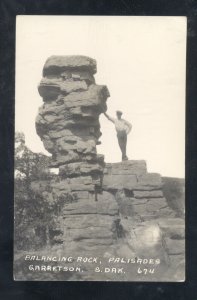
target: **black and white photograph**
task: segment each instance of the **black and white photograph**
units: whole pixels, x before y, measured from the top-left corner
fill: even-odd
[[[76,281],[181,282],[185,281],[185,115],[187,18],[179,16],[64,16],[19,15],[16,19],[15,125],[14,244],[14,258],[13,275],[15,281]]]

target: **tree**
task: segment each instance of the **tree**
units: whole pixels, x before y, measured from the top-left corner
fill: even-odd
[[[42,194],[37,191],[37,194],[32,187],[32,183],[36,181],[45,181],[47,190],[47,183],[54,175],[51,174],[48,166],[50,162],[50,158],[41,153],[33,153],[25,144],[25,138],[24,134],[20,132],[16,132],[15,139],[15,200],[14,204],[15,218],[15,242],[16,248],[25,250],[40,247],[44,245],[46,241],[46,227],[47,221],[51,220],[48,215],[51,211],[49,199],[43,198]],[[50,192],[49,187],[48,190]]]

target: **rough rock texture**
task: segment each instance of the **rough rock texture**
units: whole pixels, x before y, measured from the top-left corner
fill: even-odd
[[[172,208],[176,211],[180,217],[184,217],[185,211],[185,179],[168,177],[162,177],[163,185],[163,191],[165,198],[166,198],[169,205]]]
[[[42,141],[46,150],[52,154],[52,160],[51,167],[59,167],[59,179],[51,181],[50,186],[52,190],[45,195],[63,203],[61,215],[62,217],[60,224],[62,235],[54,238],[63,243],[80,241],[81,246],[84,242],[84,246],[107,245],[112,244],[117,237],[115,229],[119,222],[118,211],[118,206],[114,196],[108,192],[102,192],[102,182],[104,166],[104,157],[101,155],[97,155],[96,145],[101,134],[99,120],[99,115],[107,110],[106,101],[109,96],[109,92],[106,86],[95,84],[94,74],[96,73],[96,61],[91,58],[83,56],[52,56],[46,62],[43,69],[43,77],[38,88],[39,93],[42,98],[44,103],[40,109],[36,121],[36,130]]]
[[[39,109],[39,113],[36,120],[36,129],[38,134],[41,138],[47,151],[52,154],[53,161],[52,166],[57,167],[66,165],[69,163],[83,162],[83,166],[94,163],[94,171],[100,170],[99,164],[101,163],[96,154],[96,145],[101,134],[99,120],[99,115],[107,110],[106,101],[109,96],[109,92],[106,86],[96,85],[93,76],[96,71],[96,61],[88,57],[82,56],[51,56],[44,65],[43,73],[43,77],[38,88],[40,94],[44,102],[43,106]],[[63,175],[65,167],[61,167],[61,174]]]
[[[132,211],[131,215],[139,218],[143,220],[148,220],[151,218],[156,218],[169,215],[174,217],[175,213],[168,205],[165,198],[163,197],[162,186],[162,179],[160,175],[155,173],[147,173],[147,170],[145,161],[134,161],[130,160],[125,162],[110,164],[106,164],[104,173],[105,172],[103,180],[103,189],[110,191],[114,194],[119,202],[121,198],[123,202],[127,202],[126,206],[128,210]],[[129,196],[129,202],[127,196]]]
[[[96,73],[97,69],[96,60],[89,57],[83,56],[79,56],[75,55],[71,56],[56,56],[54,55],[47,59],[46,63],[45,63],[43,71],[43,75],[44,77],[48,75],[57,75],[61,74],[65,71],[67,75],[67,72],[71,72],[71,75],[76,73],[77,72],[82,72],[86,71],[92,75]]]

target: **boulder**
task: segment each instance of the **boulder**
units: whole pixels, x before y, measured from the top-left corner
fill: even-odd
[[[127,160],[129,161],[125,161],[118,163],[107,163],[106,165],[105,172],[106,174],[119,175],[141,175],[147,173],[147,171],[146,162],[143,160]]]
[[[137,191],[133,190],[133,194],[135,198],[156,198],[163,197],[163,192],[160,190],[144,191]]]
[[[109,96],[109,92],[106,86],[98,85],[92,84],[94,85],[89,86],[88,90],[86,91],[79,92],[75,93],[71,93],[66,96],[62,97],[62,99],[66,108],[69,109],[69,108],[81,106],[82,107],[92,107],[97,106],[97,108],[98,114],[106,111],[106,100]]]
[[[96,163],[84,162],[75,162],[77,163],[72,163],[60,166],[59,170],[59,174],[64,176],[64,175],[68,177],[74,175],[74,176],[78,175],[78,176],[82,175],[95,174],[102,173],[103,171],[103,169],[101,165],[95,162]]]
[[[137,177],[134,175],[104,175],[103,182],[103,189],[108,190],[115,190],[124,189],[124,188],[129,190],[133,190],[134,188],[137,184]]]
[[[64,216],[69,215],[93,214],[106,215],[113,216],[118,215],[118,206],[116,202],[114,197],[110,193],[104,192],[102,193],[104,194],[98,194],[98,196],[97,201],[90,199],[84,199],[84,200],[69,204],[64,207]]]
[[[111,217],[110,215],[86,214],[82,215],[65,215],[64,219],[65,221],[65,227],[69,229],[77,229],[88,228],[92,226],[96,228],[101,228],[101,227],[106,230],[114,231],[115,227],[114,229],[116,219],[116,215],[115,217]]]
[[[100,184],[100,179],[98,179],[95,183],[90,175],[85,177],[80,177],[64,179],[59,182],[51,183],[52,189],[53,187],[53,192],[58,196],[65,192],[64,191],[68,192],[77,191],[90,191],[94,192],[95,188],[95,184]]]
[[[148,174],[140,175],[138,177],[138,182],[136,186],[135,190],[157,190],[162,188],[162,180],[160,174],[154,173],[146,173]]]
[[[167,205],[166,199],[162,197],[160,198],[139,198],[141,199],[131,198],[130,200],[132,204],[133,210],[134,213],[141,216],[144,220],[148,220],[152,218],[159,218],[165,216],[171,217],[175,216],[175,215],[174,211],[170,209]]]
[[[90,239],[109,239],[113,239],[113,232],[102,227],[97,227],[91,226],[87,228],[77,229],[71,229],[69,230],[69,234],[72,238],[75,242],[75,240]]]
[[[80,81],[65,81],[62,79],[58,79],[60,78],[55,79],[47,78],[46,77],[42,79],[38,88],[39,93],[42,98],[43,96],[43,100],[46,101],[56,99],[61,94],[66,95],[73,92],[77,92],[86,91],[88,88],[87,84],[84,80]]]
[[[161,208],[165,208],[167,205],[166,199],[164,198],[152,198],[148,199],[146,206],[147,206],[147,211],[157,211],[161,209]]]
[[[54,56],[49,57],[46,62],[43,69],[43,75],[44,77],[50,75],[59,75],[65,71],[70,70],[72,73],[72,70],[80,70],[87,71],[92,74],[95,74],[97,70],[96,67],[96,60],[86,56],[73,55],[69,56],[58,56],[52,55]]]

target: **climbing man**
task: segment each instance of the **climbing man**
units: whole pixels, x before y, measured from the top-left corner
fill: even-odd
[[[108,114],[104,113],[104,114],[107,118],[109,120],[115,124],[119,146],[121,150],[122,154],[122,161],[127,160],[128,160],[128,158],[126,154],[127,136],[130,132],[132,128],[132,125],[127,121],[121,118],[123,113],[122,112],[118,110],[117,112],[116,110],[117,119],[110,117]]]

